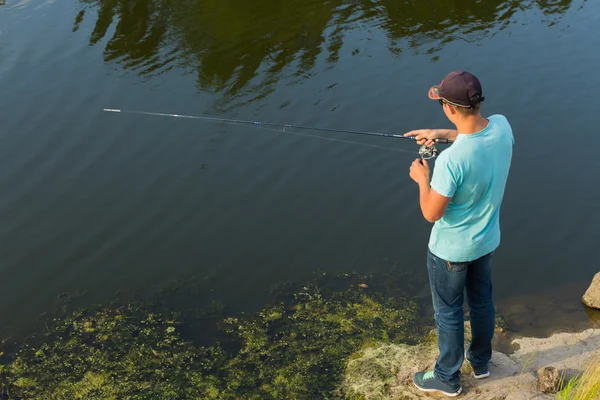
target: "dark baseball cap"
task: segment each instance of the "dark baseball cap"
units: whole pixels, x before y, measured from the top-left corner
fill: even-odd
[[[439,85],[431,87],[428,94],[430,99],[435,100],[443,100],[448,103],[455,106],[470,108],[483,101],[482,90],[480,82],[477,77],[470,73],[465,71],[453,71],[446,76]]]

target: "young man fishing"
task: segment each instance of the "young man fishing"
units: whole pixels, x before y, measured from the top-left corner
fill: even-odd
[[[490,376],[488,366],[492,353],[491,343],[495,326],[495,312],[492,296],[491,266],[493,253],[500,243],[499,213],[511,162],[514,139],[510,124],[503,115],[493,115],[486,119],[480,115],[480,104],[484,99],[479,79],[466,71],[455,71],[447,75],[441,83],[429,89],[429,98],[439,102],[447,118],[456,126],[456,130],[444,129],[426,129],[407,132],[405,136],[415,137],[418,144],[433,145],[437,139],[447,139],[453,144],[440,154],[436,161],[433,176],[430,183],[430,169],[426,160],[416,159],[410,167],[410,176],[419,186],[421,210],[426,220],[435,223],[432,229],[428,247],[427,265],[437,328],[439,353],[434,370],[414,374],[413,381],[418,389],[428,392],[438,392],[453,397],[461,394],[460,369],[465,357],[472,366],[475,378],[481,379]],[[463,304],[465,291],[470,314],[472,341],[464,352],[464,325]]]

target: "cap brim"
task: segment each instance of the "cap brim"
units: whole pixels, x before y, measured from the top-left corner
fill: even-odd
[[[429,98],[433,100],[440,100],[442,97],[439,95],[440,87],[439,85],[435,85],[437,86],[433,86],[429,89],[428,96]]]

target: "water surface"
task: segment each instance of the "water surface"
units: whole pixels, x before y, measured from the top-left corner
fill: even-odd
[[[414,144],[392,139],[305,132],[338,140],[324,140],[269,130],[156,117],[102,113],[104,107],[245,119],[358,130],[403,132],[418,128],[450,127],[438,104],[427,99],[426,91],[450,70],[466,69],[481,77],[486,98],[483,114],[503,113],[512,122],[517,143],[502,212],[502,244],[495,258],[495,288],[497,301],[544,291],[560,292],[565,285],[590,279],[600,266],[592,253],[597,245],[600,163],[594,152],[600,143],[596,130],[600,87],[598,38],[600,3],[585,1],[351,1],[253,1],[104,0],[0,1],[0,276],[0,318],[5,328],[27,325],[62,292],[87,292],[91,301],[107,300],[118,290],[149,290],[185,276],[213,277],[213,290],[234,309],[252,310],[264,303],[269,288],[283,280],[306,280],[314,270],[370,272],[375,266],[400,266],[414,278],[406,287],[428,301],[425,255],[430,226],[419,213],[416,185],[408,178],[408,167],[417,154]]]

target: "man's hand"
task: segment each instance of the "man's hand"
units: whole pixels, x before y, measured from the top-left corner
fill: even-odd
[[[419,129],[408,132],[403,135],[406,137],[414,137],[418,145],[422,145],[424,144],[428,147],[432,146],[436,143],[436,139],[445,139],[450,142],[453,142],[456,138],[458,134],[457,130],[443,129]]]
[[[418,145],[422,145],[424,144],[428,147],[434,146],[436,138],[437,140],[440,136],[438,130],[430,129],[419,129],[408,132],[403,135],[406,137],[414,137]]]
[[[430,174],[430,170],[426,159],[417,158],[412,164],[410,168],[410,172],[409,174],[412,179],[419,185],[424,184],[429,184]]]

